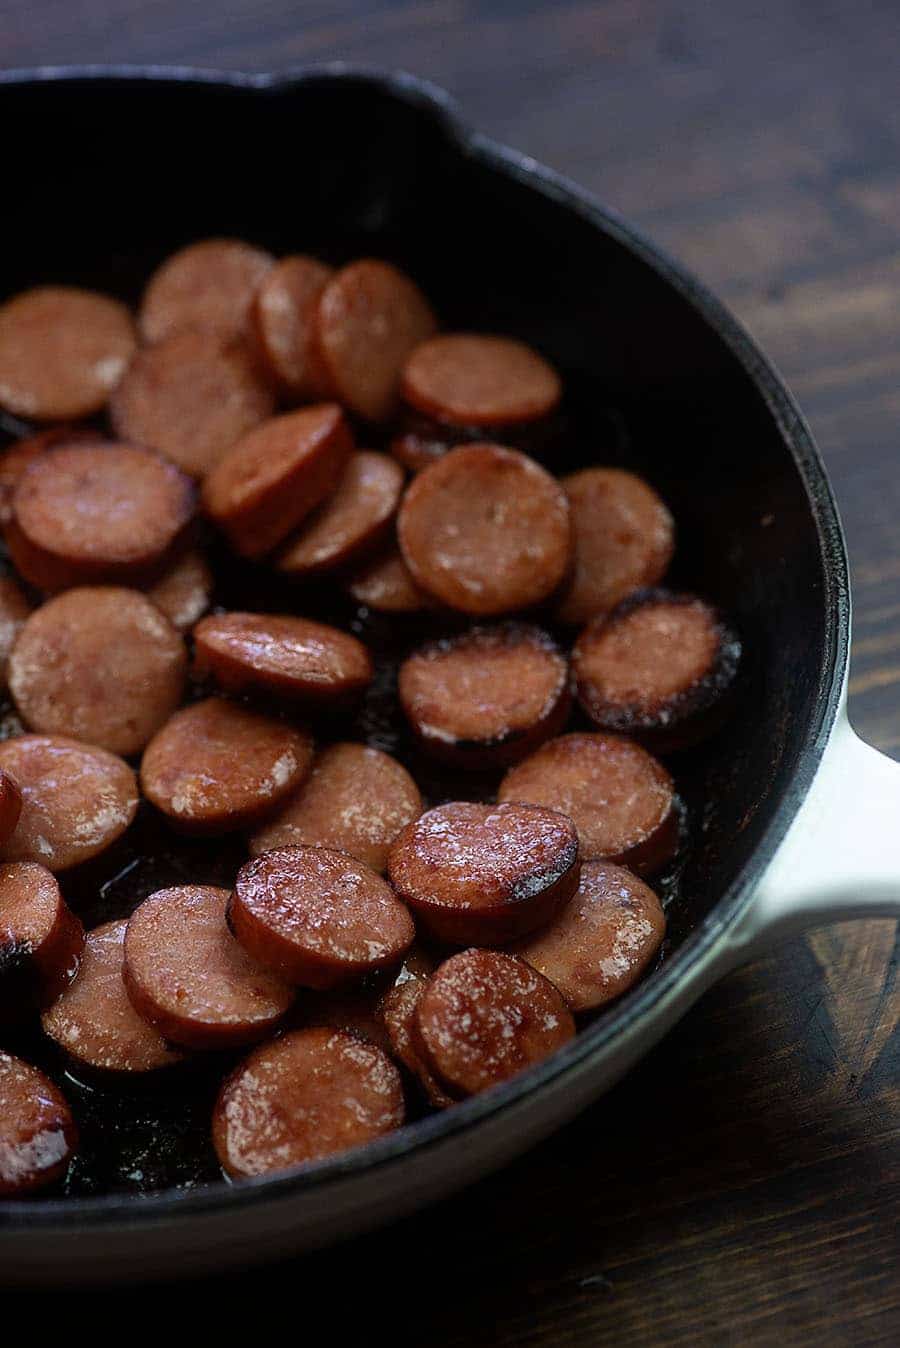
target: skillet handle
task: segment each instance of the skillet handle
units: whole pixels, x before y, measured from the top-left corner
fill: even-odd
[[[791,829],[762,880],[751,907],[732,936],[734,965],[753,957],[776,942],[817,926],[856,918],[900,916],[900,764],[861,741],[851,728],[844,708],[838,720],[809,793]]]

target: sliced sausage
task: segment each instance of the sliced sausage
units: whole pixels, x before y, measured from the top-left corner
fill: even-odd
[[[558,607],[557,614],[560,621],[577,626],[600,614],[607,613],[636,588],[655,585],[666,573],[674,552],[674,522],[666,505],[647,483],[630,472],[611,468],[589,468],[561,479],[571,507],[574,541],[574,567],[571,582]]]
[[[42,733],[67,735],[124,756],[137,754],[180,704],[187,672],[187,655],[183,639],[149,598],[135,590],[109,586],[74,588],[50,600],[30,615],[17,638],[8,665],[9,688],[23,722],[31,729]]]
[[[194,478],[203,479],[244,435],[274,414],[275,398],[251,353],[242,344],[217,339],[204,332],[180,331],[136,354],[110,402],[110,418],[120,439],[151,447]]]
[[[23,801],[21,792],[15,780],[5,770],[0,770],[0,844],[6,842],[15,830],[21,816]]]
[[[518,955],[553,983],[575,1013],[596,1009],[620,996],[636,983],[660,949],[667,923],[658,897],[643,881],[624,868],[604,862],[592,861],[583,863],[578,890],[548,927],[509,948],[511,953]]]
[[[0,1020],[17,1018],[36,1007],[49,1005],[75,976],[84,944],[84,928],[63,899],[57,880],[44,866],[33,862],[0,863]]]
[[[555,369],[531,347],[513,338],[479,334],[454,333],[436,335],[416,347],[403,367],[402,396],[407,403],[439,421],[457,425],[482,426],[515,425],[547,415],[560,400],[563,385]]]
[[[17,637],[32,611],[32,606],[15,580],[8,576],[1,576],[0,581],[0,685],[5,686],[8,676],[8,659]]]
[[[457,944],[502,944],[545,924],[571,896],[578,884],[578,843],[574,823],[556,810],[524,804],[490,805],[458,801],[429,810],[400,833],[388,855],[388,876],[396,891],[435,938]]]
[[[256,557],[272,551],[318,506],[337,489],[353,448],[352,436],[340,408],[334,403],[324,403],[270,419],[243,437],[205,479],[202,498],[209,517],[222,529],[237,552],[246,557]]]
[[[185,832],[217,834],[253,825],[287,797],[309,770],[313,755],[313,741],[304,731],[214,696],[182,709],[152,738],[144,753],[140,771],[142,790],[149,801]]]
[[[422,612],[433,605],[433,601],[416,584],[398,548],[392,545],[388,551],[357,571],[348,585],[348,592],[356,601],[378,612],[393,614],[412,614]]]
[[[525,801],[561,809],[577,826],[582,860],[605,860],[622,863],[640,874],[649,874],[669,861],[678,845],[679,821],[673,782],[664,766],[637,744],[617,735],[572,733],[550,741],[506,774],[497,796],[501,801]]]
[[[144,292],[139,315],[139,327],[145,341],[154,343],[184,329],[198,329],[228,337],[243,336],[249,331],[252,304],[257,290],[274,264],[274,258],[263,250],[235,239],[209,239],[192,244],[171,255],[153,274]]]
[[[135,1075],[171,1067],[185,1056],[169,1044],[131,1005],[123,979],[123,951],[127,922],[120,920],[103,924],[87,933],[78,975],[41,1018],[44,1032],[62,1048],[76,1064],[95,1072]]]
[[[136,335],[130,312],[124,305],[104,295],[76,288],[47,286],[23,292],[0,306],[0,405],[17,416],[34,421],[63,421],[90,416],[102,409],[129,362],[136,346]]]
[[[298,1030],[256,1049],[224,1082],[213,1115],[213,1143],[224,1172],[235,1179],[286,1170],[365,1144],[403,1125],[405,1112],[402,1084],[398,1071],[380,1048],[345,1033],[324,1027]]]
[[[285,982],[257,964],[229,931],[226,919],[229,891],[206,886],[189,885],[159,891],[140,903],[128,921],[124,944],[124,980],[129,998],[140,1015],[168,1041],[194,1050],[221,1049],[253,1043],[271,1034],[293,1002],[293,991]]]
[[[415,1030],[415,1017],[417,1006],[435,966],[434,961],[414,946],[406,957],[393,985],[384,992],[378,1004],[378,1011],[387,1037],[389,1050],[418,1083],[429,1103],[437,1108],[445,1108],[454,1103],[434,1077],[425,1062],[418,1045]]]
[[[325,286],[318,303],[315,334],[316,346],[336,398],[360,416],[375,422],[386,420],[397,406],[402,368],[413,349],[435,331],[436,319],[424,295],[404,273],[384,261],[363,259],[341,269]]]
[[[304,255],[293,255],[284,258],[269,271],[256,293],[252,312],[257,338],[267,364],[279,386],[287,396],[297,401],[312,400],[327,393],[328,385],[314,341],[314,334],[318,301],[326,284],[334,274],[334,269],[317,259]]]
[[[335,492],[280,552],[276,563],[278,570],[295,577],[315,575],[349,565],[381,542],[388,533],[402,493],[404,477],[401,467],[387,455],[369,451],[361,451],[352,455]]]
[[[409,913],[384,880],[371,868],[342,852],[318,847],[286,847],[263,853],[240,868],[227,915],[234,934],[254,959],[290,983],[324,990],[398,963],[413,941],[415,930]]]
[[[139,801],[135,772],[120,758],[102,749],[60,736],[30,734],[0,742],[0,769],[12,775],[22,795],[22,810],[17,826],[0,848],[0,858],[6,861],[38,861],[54,872],[62,872],[100,854],[121,836],[133,821]]]
[[[317,705],[344,704],[356,698],[373,679],[372,659],[366,647],[354,637],[333,627],[299,617],[246,613],[228,613],[208,615],[194,629],[196,673],[210,676],[229,693],[257,690]]]
[[[571,706],[568,661],[547,633],[535,627],[509,622],[495,627],[474,628],[461,635],[442,639],[423,646],[404,662],[399,670],[398,693],[403,710],[423,748],[436,757],[465,767],[507,766],[525,756],[539,744],[562,730]]]
[[[559,992],[547,979],[522,960],[497,951],[470,949],[449,957],[430,978],[417,1004],[414,1025],[415,1040],[427,1066],[450,1096],[459,1099],[503,1082],[543,1060],[575,1036],[574,1019]]]
[[[27,467],[48,449],[60,444],[88,440],[96,440],[98,434],[92,428],[67,425],[59,425],[41,431],[17,441],[4,449],[0,458],[0,528],[5,529],[12,518],[12,504],[14,492]]]
[[[510,612],[539,604],[553,594],[566,574],[570,563],[571,539],[568,502],[562,488],[544,469],[523,454],[490,443],[459,446],[413,479],[404,497],[398,516],[398,538],[403,555],[417,585],[448,606],[480,617]]]
[[[69,1105],[60,1091],[42,1072],[20,1059],[0,1051],[0,1197],[7,1198],[27,1194],[54,1182],[64,1175],[77,1145],[78,1135]]]
[[[210,566],[201,552],[195,550],[187,553],[173,564],[157,583],[148,590],[148,597],[162,612],[179,632],[188,632],[208,609],[212,599],[214,580]]]
[[[600,728],[633,734],[655,750],[667,752],[692,746],[717,729],[725,714],[740,660],[740,641],[718,612],[696,596],[653,590],[638,592],[619,605],[608,618],[597,618],[583,630],[572,650],[578,697],[588,717]]]
[[[253,856],[280,847],[303,845],[338,849],[380,872],[385,868],[388,850],[400,830],[422,813],[422,799],[415,782],[403,766],[385,752],[361,744],[341,743],[324,748],[313,764],[312,772],[276,815],[249,839]]]
[[[196,496],[188,477],[151,451],[129,445],[96,441],[59,446],[43,453],[25,471],[13,496],[13,517],[7,530],[7,540],[14,563],[24,578],[39,588],[53,591],[77,585],[107,582],[129,584],[153,579],[165,566],[194,514]]]

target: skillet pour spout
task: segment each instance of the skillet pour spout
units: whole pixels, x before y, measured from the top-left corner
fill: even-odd
[[[421,283],[447,327],[510,333],[543,351],[565,375],[567,427],[554,469],[561,474],[601,460],[646,475],[670,506],[680,529],[677,585],[701,591],[735,618],[751,657],[738,713],[719,735],[686,758],[678,783],[695,824],[676,899],[670,906],[668,956],[652,974],[563,1049],[528,1073],[360,1149],[290,1173],[231,1186],[221,1181],[135,1196],[118,1193],[0,1203],[0,1280],[39,1283],[105,1281],[223,1269],[361,1232],[456,1190],[509,1160],[571,1118],[626,1072],[716,979],[775,940],[823,922],[900,912],[900,768],[855,738],[844,712],[850,619],[847,561],[835,502],[811,435],[783,381],[752,340],[704,287],[626,223],[560,176],[466,128],[445,95],[411,76],[326,66],[269,76],[133,68],[14,71],[0,74],[0,118],[29,132],[8,140],[2,296],[46,280],[112,290],[131,303],[158,261],[191,239],[230,234],[279,253],[310,252],[330,261],[373,255],[399,263]],[[105,194],[84,193],[85,148],[99,144],[116,167],[114,211]],[[284,150],[303,145],[302,182]],[[59,202],[79,201],[60,230]],[[119,863],[142,866],[140,849]]]

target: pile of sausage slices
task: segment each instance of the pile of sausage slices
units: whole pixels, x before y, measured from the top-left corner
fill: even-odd
[[[198,1056],[228,1050],[210,1129],[224,1174],[235,1179],[293,1167],[366,1142],[402,1125],[410,1098],[441,1110],[542,1060],[574,1036],[577,1022],[629,989],[658,954],[666,919],[651,881],[678,848],[680,812],[670,773],[656,756],[694,744],[718,725],[735,686],[741,646],[725,619],[700,597],[659,589],[673,554],[673,519],[653,488],[629,472],[598,465],[559,480],[528,453],[557,414],[562,380],[540,353],[507,336],[441,332],[426,297],[400,269],[370,258],[336,269],[308,256],[274,257],[239,240],[205,240],[174,254],[149,279],[136,317],[118,300],[74,287],[33,288],[0,305],[0,409],[30,430],[0,457],[0,521],[11,564],[0,582],[0,656],[21,730],[0,743],[0,1025],[37,1017],[75,1078],[115,1082],[189,1068]],[[465,781],[495,774],[492,798],[448,799],[427,809],[409,768],[381,749],[340,737],[375,675],[372,653],[354,634],[303,615],[215,610],[208,539],[243,566],[298,581],[296,610],[315,587],[334,585],[396,627],[423,613],[437,630],[401,660],[395,694],[421,756]],[[85,931],[57,879],[105,851],[131,826],[142,799],[177,832],[245,837],[247,858],[228,889],[188,883],[144,896],[128,917]],[[57,1085],[23,1059],[0,1051],[0,1195],[19,1195],[59,1180],[79,1143],[71,1109]]]

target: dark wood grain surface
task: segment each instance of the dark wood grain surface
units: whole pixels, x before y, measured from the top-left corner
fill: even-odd
[[[258,70],[336,58],[413,70],[449,88],[471,122],[571,175],[649,231],[718,290],[778,362],[805,408],[833,478],[849,540],[856,596],[850,712],[861,733],[900,758],[900,11],[895,0],[681,0],[471,0],[313,0],[0,0],[0,62],[8,66],[87,61],[181,63]],[[382,1234],[293,1265],[229,1280],[226,1300],[293,1316],[302,1336],[320,1314],[366,1338],[378,1330],[426,1345],[868,1344],[900,1342],[900,1044],[897,924],[870,921],[796,940],[718,986],[633,1075],[560,1136],[468,1193]],[[223,1286],[209,1282],[194,1292],[207,1309],[222,1303]]]

